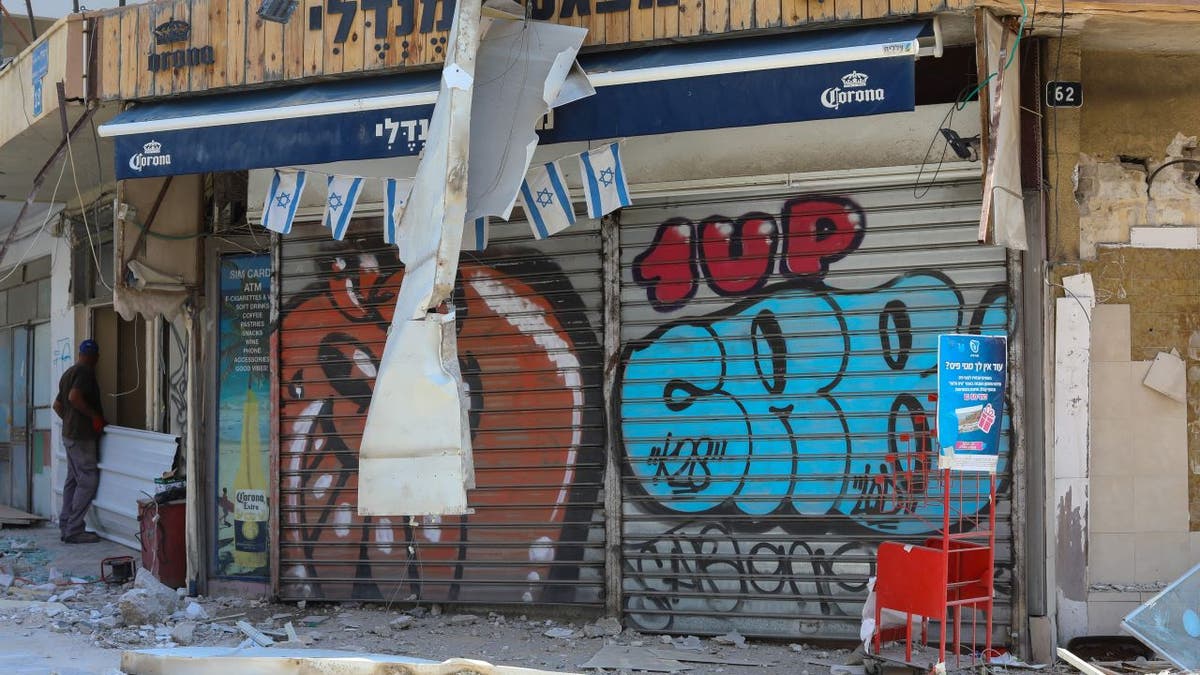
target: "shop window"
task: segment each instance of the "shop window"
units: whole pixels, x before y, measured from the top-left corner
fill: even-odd
[[[85,219],[80,215],[65,217],[72,233],[72,295],[74,303],[81,304],[112,300],[114,257],[111,206],[90,208]]]
[[[0,271],[0,326],[6,326],[48,320],[50,313],[50,257],[44,257],[22,264],[19,268]]]

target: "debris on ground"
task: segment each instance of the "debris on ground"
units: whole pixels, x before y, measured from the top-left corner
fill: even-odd
[[[713,641],[719,644],[735,646],[740,649],[744,649],[748,647],[745,637],[735,631],[732,631],[726,634],[714,637]]]
[[[268,647],[274,644],[274,639],[255,628],[245,621],[240,620],[236,622],[237,627],[251,640],[256,644],[262,647]]]
[[[619,619],[612,617],[605,617],[584,626],[584,635],[589,638],[610,637],[615,637],[621,634],[622,627]]]
[[[196,622],[190,621],[184,621],[175,625],[170,634],[173,641],[180,645],[189,645],[193,643],[197,626]]]
[[[24,543],[0,536],[0,550],[17,549],[21,556],[0,558],[0,573],[13,575],[11,586],[0,586],[0,642],[18,644],[22,639],[51,641],[66,650],[82,647],[115,655],[127,650],[217,648],[229,651],[248,641],[246,650],[279,654],[291,649],[354,649],[363,653],[410,654],[439,661],[464,656],[490,662],[558,672],[579,672],[607,647],[624,650],[629,661],[671,666],[658,672],[680,671],[695,675],[747,675],[768,672],[826,675],[828,670],[804,664],[802,658],[822,653],[812,646],[802,655],[785,643],[755,642],[749,652],[739,650],[736,638],[725,644],[703,635],[646,635],[613,617],[567,618],[560,614],[551,617],[513,612],[458,610],[449,605],[417,604],[416,598],[391,605],[317,602],[278,603],[233,596],[196,597],[164,586],[139,569],[127,583],[89,583],[78,566],[61,565],[50,583],[49,566],[63,554],[53,552],[58,532],[54,529],[35,542]],[[133,591],[142,609],[151,609],[152,616],[127,620],[122,601]],[[249,635],[265,636],[272,646],[260,647]],[[41,570],[32,570],[26,560],[44,560]],[[239,621],[252,628],[251,634],[241,629]],[[72,555],[77,549],[63,546],[62,550]],[[604,668],[611,675],[620,668]]]
[[[685,663],[672,659],[659,657],[650,649],[632,646],[606,645],[597,652],[585,663],[580,666],[586,670],[610,670],[672,673],[684,671],[690,669]]]
[[[190,601],[185,609],[185,615],[188,620],[195,621],[204,620],[209,618],[207,613],[201,605],[194,601]]]

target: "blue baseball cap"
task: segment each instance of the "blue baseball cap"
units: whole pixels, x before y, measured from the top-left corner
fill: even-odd
[[[99,346],[93,339],[84,339],[79,346],[79,353],[82,355],[86,355],[91,356],[99,354]]]

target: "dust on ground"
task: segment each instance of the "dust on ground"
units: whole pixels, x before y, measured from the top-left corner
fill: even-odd
[[[57,543],[57,530],[47,527],[0,532],[0,670],[6,673],[116,673],[123,650],[183,646],[240,646],[253,641],[237,622],[244,622],[261,633],[257,638],[278,645],[401,655],[437,660],[462,657],[553,671],[585,672],[582,666],[605,646],[621,646],[636,654],[672,653],[678,656],[756,665],[686,662],[687,674],[776,672],[800,675],[826,675],[831,665],[850,661],[851,652],[794,644],[748,640],[737,634],[715,637],[644,635],[621,626],[615,619],[581,619],[574,621],[515,613],[459,613],[434,605],[390,607],[352,603],[276,603],[240,597],[186,597],[184,592],[166,588],[147,574],[120,585],[98,580],[100,558],[129,551],[111,544],[69,546]],[[632,672],[619,670],[589,670],[594,673]]]

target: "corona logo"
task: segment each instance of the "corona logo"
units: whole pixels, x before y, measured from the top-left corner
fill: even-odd
[[[156,43],[159,45],[165,45],[188,41],[190,34],[190,24],[185,21],[173,19],[156,27],[153,31]]]
[[[852,72],[842,77],[841,80],[844,88],[861,88],[866,86],[868,82],[868,76],[857,71],[852,71]]]
[[[837,110],[844,104],[852,103],[881,102],[887,97],[883,88],[868,88],[869,75],[856,71],[852,71],[841,78],[842,87],[831,87],[824,90],[821,96],[821,104],[828,109]]]
[[[151,140],[143,145],[143,151],[131,156],[129,160],[129,166],[132,170],[140,173],[146,167],[150,167],[167,166],[171,165],[171,155],[162,153],[162,144],[155,140]]]

